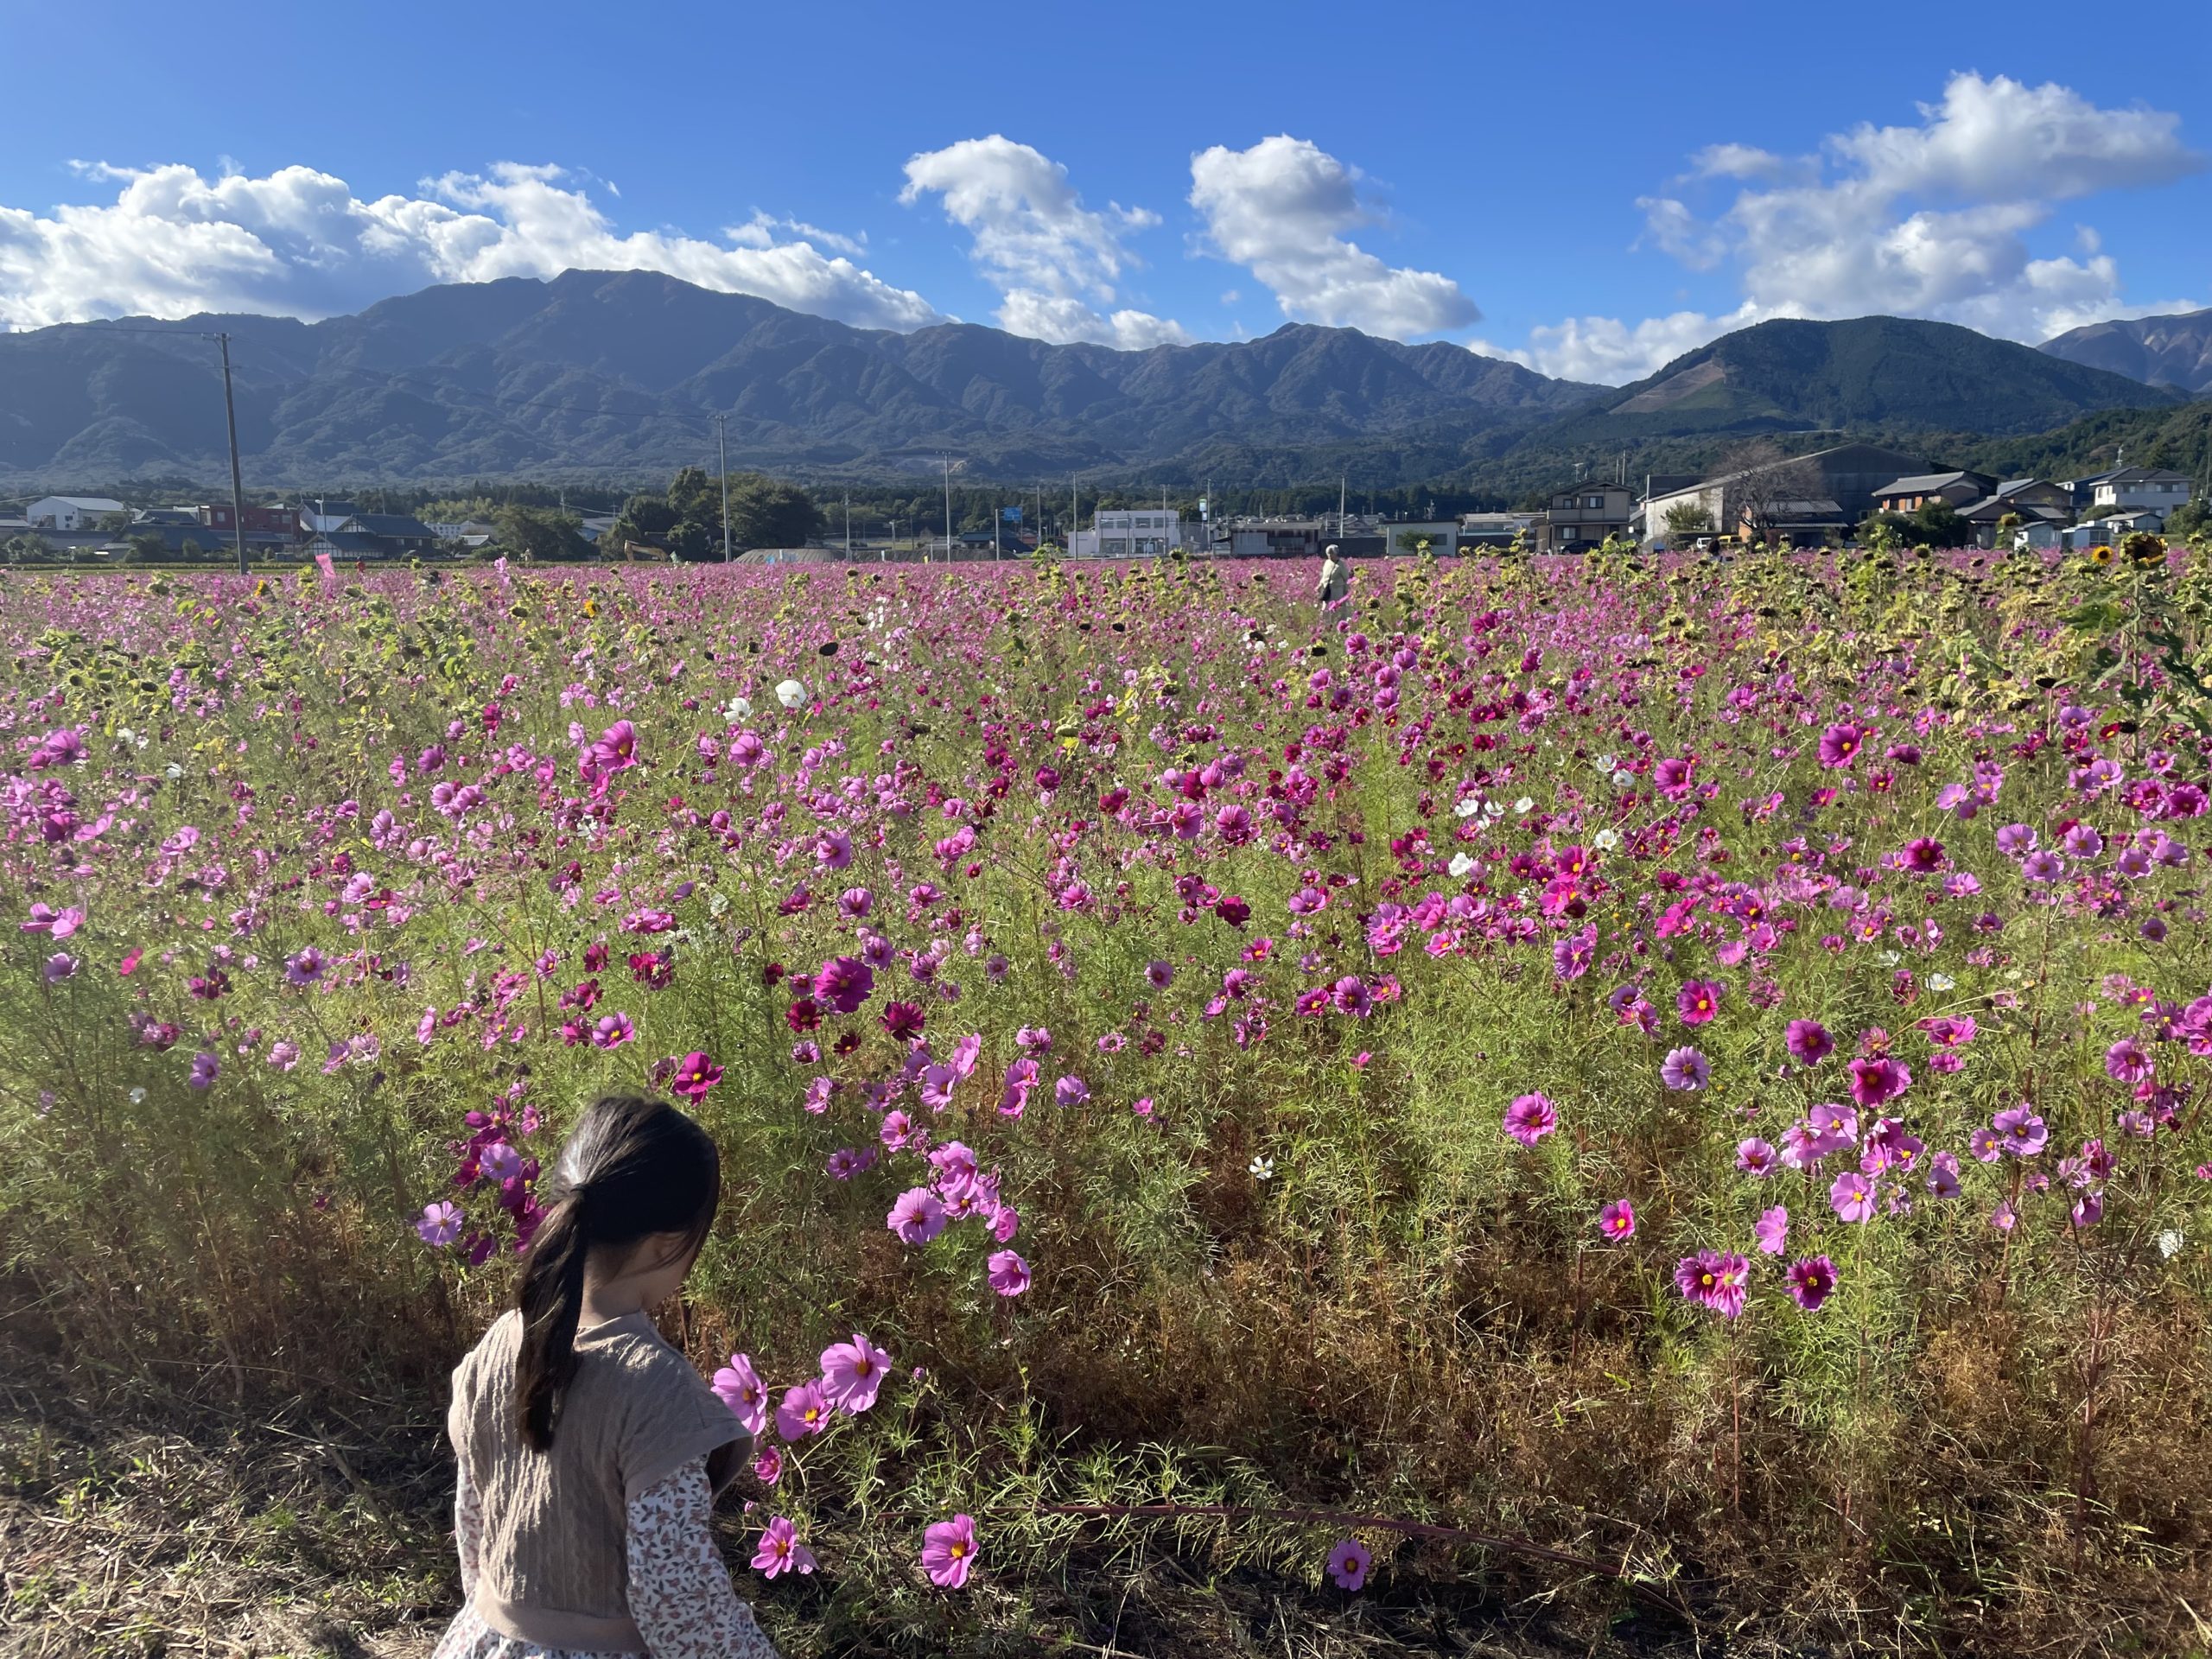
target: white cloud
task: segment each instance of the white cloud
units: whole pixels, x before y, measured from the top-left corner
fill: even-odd
[[[1343,235],[1374,217],[1358,197],[1358,172],[1306,141],[1279,134],[1241,151],[1215,145],[1192,157],[1190,204],[1205,218],[1210,245],[1222,257],[1248,267],[1274,294],[1284,316],[1407,339],[1464,327],[1479,320],[1480,311],[1453,281],[1438,273],[1391,267]]]
[[[864,326],[910,329],[942,319],[920,295],[887,284],[839,253],[858,245],[760,213],[717,243],[663,231],[620,234],[562,168],[501,162],[483,174],[452,173],[418,186],[421,194],[359,200],[342,179],[299,165],[258,178],[232,173],[211,179],[181,163],[130,169],[91,162],[77,169],[87,181],[119,187],[113,202],[57,207],[47,214],[0,206],[0,325],[23,327],[126,314],[177,318],[201,311],[246,311],[312,318],[340,314],[426,283],[554,275],[565,269],[653,269],[716,290],[752,294],[798,310]]]
[[[916,155],[906,162],[901,201],[912,205],[927,193],[939,195],[947,219],[972,234],[974,259],[1003,297],[997,321],[1008,331],[1056,342],[1088,340],[1133,350],[1190,340],[1181,324],[1126,307],[1109,311],[1124,270],[1137,263],[1123,245],[1124,235],[1158,226],[1157,214],[1109,203],[1104,213],[1085,208],[1063,168],[1033,148],[995,134]]]
[[[2075,253],[2037,257],[2028,238],[2050,219],[2055,203],[2110,189],[2158,186],[2202,168],[2205,160],[2182,143],[2177,115],[2145,109],[2102,109],[2055,83],[2038,86],[1967,73],[1952,76],[1938,105],[1923,105],[1917,126],[1858,127],[1827,138],[1818,155],[1788,159],[1743,143],[1711,146],[1693,156],[1688,181],[1731,179],[1743,186],[1722,210],[1706,219],[1674,196],[1641,199],[1649,239],[1694,270],[1728,263],[1737,270],[1744,302],[1724,317],[1684,312],[1634,325],[1590,316],[1535,330],[1519,359],[1548,372],[1611,380],[1636,379],[1715,334],[1774,316],[1836,318],[1878,314],[1932,317],[2031,343],[2094,319],[2145,310],[2122,303],[2120,268],[2088,226],[2078,227]]]

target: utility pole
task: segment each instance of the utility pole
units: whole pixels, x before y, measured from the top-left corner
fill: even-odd
[[[1076,476],[1071,474],[1071,514],[1067,550],[1071,557],[1073,554],[1073,536],[1079,531],[1079,502]]]
[[[1338,538],[1341,541],[1346,538],[1347,533],[1345,524],[1346,510],[1346,491],[1349,475],[1340,475],[1340,492]]]
[[[234,401],[228,346],[230,336],[226,332],[214,334],[220,348],[225,391],[229,454],[232,487],[234,539],[238,574],[243,577],[249,574],[243,523],[243,494],[236,427]]]
[[[721,478],[722,532],[724,559],[726,564],[731,561],[731,531],[727,471],[726,435],[727,414],[718,412],[714,417],[717,425],[718,453]]]
[[[849,494],[848,490],[843,498],[845,524],[845,552],[847,562],[850,562],[852,555],[851,524]]]
[[[951,499],[950,486],[950,460],[946,457],[944,461],[944,488],[947,562],[951,562],[953,533]]]

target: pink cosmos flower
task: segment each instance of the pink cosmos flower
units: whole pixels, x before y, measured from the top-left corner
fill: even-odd
[[[965,1586],[976,1560],[978,1547],[975,1518],[963,1513],[926,1528],[919,1563],[931,1582],[943,1588],[959,1589]]]
[[[730,1356],[728,1364],[714,1372],[710,1386],[750,1434],[756,1438],[764,1432],[767,1415],[767,1394],[748,1356],[740,1351]]]
[[[1754,1236],[1761,1254],[1781,1255],[1785,1249],[1789,1226],[1789,1214],[1785,1206],[1776,1205],[1764,1211],[1754,1227]]]
[[[1541,1093],[1532,1093],[1517,1097],[1510,1103],[1505,1114],[1503,1126],[1505,1133],[1525,1146],[1531,1147],[1557,1128],[1557,1114],[1553,1103]]]
[[[635,1036],[634,1026],[626,1014],[616,1012],[601,1017],[595,1023],[591,1034],[591,1040],[594,1045],[603,1049],[611,1049],[633,1040]]]
[[[788,1442],[824,1432],[833,1413],[818,1382],[811,1380],[788,1389],[776,1410],[776,1425],[779,1434]]]
[[[830,1407],[854,1415],[868,1410],[875,1402],[892,1357],[872,1344],[865,1336],[856,1332],[849,1342],[834,1344],[823,1350],[820,1357],[823,1375],[819,1387]]]
[[[1741,1172],[1763,1179],[1773,1173],[1777,1164],[1777,1155],[1774,1147],[1764,1139],[1754,1136],[1740,1141],[1737,1150],[1736,1166]]]
[[[902,1193],[891,1209],[886,1224],[910,1246],[927,1243],[943,1231],[947,1219],[944,1204],[926,1187],[912,1187]]]
[[[1011,1298],[1023,1294],[1031,1287],[1032,1278],[1029,1268],[1023,1257],[1012,1249],[1002,1249],[992,1254],[988,1260],[988,1280],[992,1287],[1000,1296]]]
[[[1864,1174],[1856,1171],[1846,1171],[1838,1176],[1830,1187],[1829,1199],[1832,1208],[1840,1218],[1848,1223],[1864,1223],[1872,1219],[1875,1208],[1875,1184]]]
[[[1683,1046],[1670,1050],[1663,1058],[1661,1071],[1662,1081],[1669,1090],[1680,1092],[1694,1092],[1705,1087],[1710,1080],[1710,1065],[1706,1057],[1694,1047]]]
[[[1835,1288],[1836,1274],[1833,1262],[1827,1255],[1801,1259],[1791,1264],[1788,1273],[1788,1291],[1801,1308],[1808,1312],[1817,1311]]]
[[[793,1522],[785,1516],[772,1516],[764,1529],[751,1564],[771,1580],[787,1571],[805,1574],[813,1573],[818,1564],[815,1556],[798,1539]]]
[[[2104,1058],[2104,1068],[2107,1076],[2114,1081],[2131,1084],[2139,1083],[2152,1076],[2155,1068],[2154,1063],[2141,1046],[2132,1039],[2121,1039],[2108,1048]]]
[[[1327,1568],[1333,1581],[1341,1588],[1349,1592],[1357,1592],[1363,1586],[1371,1562],[1371,1553],[1355,1539],[1347,1538],[1339,1541],[1332,1551],[1327,1561]]]
[[[1637,1222],[1631,1201],[1622,1198],[1605,1205],[1599,1212],[1599,1224],[1601,1234],[1613,1242],[1623,1242],[1633,1236],[1637,1230]]]
[[[459,1207],[448,1201],[439,1201],[428,1205],[416,1224],[416,1230],[423,1242],[435,1248],[446,1248],[460,1236],[465,1217]]]
[[[823,962],[812,983],[813,996],[845,1015],[858,1010],[874,989],[874,971],[865,962],[849,957],[836,957]]]

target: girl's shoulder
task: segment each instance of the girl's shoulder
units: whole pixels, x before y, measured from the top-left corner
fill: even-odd
[[[453,1375],[457,1394],[484,1374],[487,1366],[511,1368],[520,1343],[522,1320],[519,1310],[509,1309],[489,1326],[476,1344],[462,1357]]]

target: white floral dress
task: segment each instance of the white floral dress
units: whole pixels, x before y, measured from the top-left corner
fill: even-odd
[[[703,1459],[690,1464],[628,1501],[626,1555],[629,1614],[645,1637],[650,1659],[778,1659],[775,1650],[737,1596],[709,1525],[713,1499]],[[433,1659],[645,1659],[645,1656],[550,1649],[499,1633],[486,1624],[473,1605],[482,1529],[481,1504],[463,1466],[459,1475],[455,1507],[455,1529],[465,1604],[435,1649]]]

